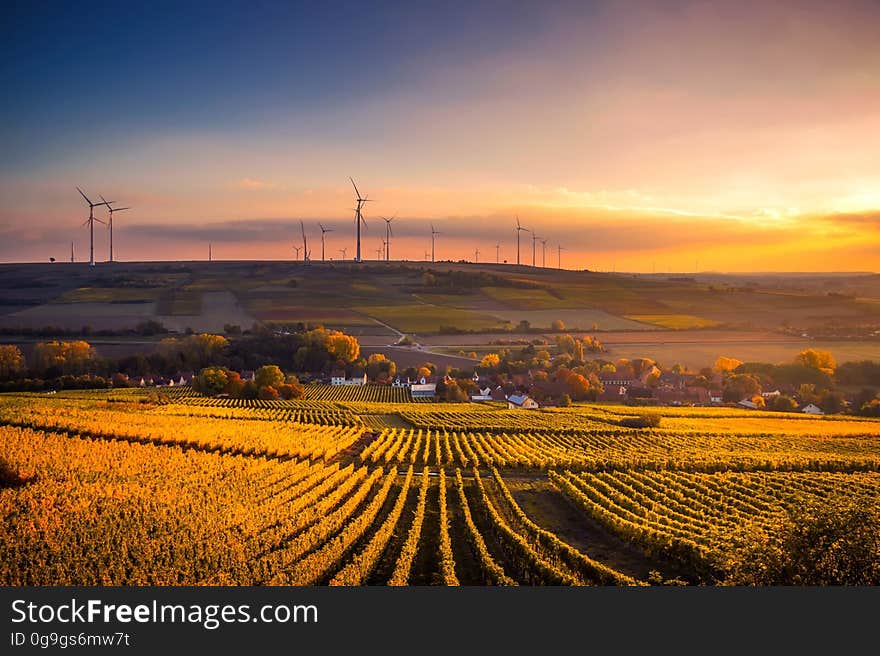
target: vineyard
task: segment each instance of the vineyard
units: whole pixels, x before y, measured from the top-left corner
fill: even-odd
[[[880,422],[749,413],[724,409],[651,409],[664,415],[659,427],[640,429],[619,425],[632,408],[588,404],[537,412],[508,410],[500,404],[413,403],[399,388],[307,386],[305,399],[288,401],[205,398],[179,387],[160,398],[148,390],[0,395],[0,585],[643,585],[649,582],[722,583],[725,555],[739,531],[774,523],[794,499],[877,499],[880,495]]]

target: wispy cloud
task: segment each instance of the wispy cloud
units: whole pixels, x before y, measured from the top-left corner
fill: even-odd
[[[245,177],[236,181],[235,186],[238,188],[248,190],[259,190],[270,189],[274,187],[274,183],[250,177]]]

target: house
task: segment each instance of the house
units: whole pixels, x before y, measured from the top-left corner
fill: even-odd
[[[615,372],[599,371],[598,377],[603,386],[613,385],[614,386],[630,386],[636,382],[636,378],[633,371],[630,369],[622,369]]]
[[[489,386],[482,388],[478,388],[477,393],[471,395],[471,401],[491,401],[492,399],[491,392],[492,394],[492,388]]]
[[[407,387],[411,384],[408,378],[405,382],[402,377],[398,375],[394,379],[391,384],[392,387]]]
[[[598,395],[597,400],[602,401],[618,402],[619,403],[626,400],[628,387],[625,385],[621,385],[613,383],[605,384],[602,392]]]
[[[496,401],[506,401],[507,395],[504,390],[500,385],[497,385],[490,393],[491,400]]]
[[[530,410],[539,408],[539,404],[535,400],[528,396],[523,394],[515,394],[507,397],[508,409],[525,409]]]
[[[663,386],[654,390],[654,395],[661,403],[669,405],[705,405],[709,403],[710,396],[707,389],[697,386],[690,386],[681,388],[668,386]]]
[[[755,410],[758,406],[751,400],[747,399],[743,399],[736,404],[739,406],[745,408]]]
[[[812,403],[805,405],[800,411],[807,414],[818,415],[825,415],[824,411],[819,407]]]
[[[721,390],[709,390],[709,402],[713,404],[719,404],[723,403],[723,394]]]
[[[344,371],[340,370],[336,370],[331,373],[331,385],[336,386],[361,386],[367,384],[367,376],[365,372],[361,376],[354,375],[350,378],[347,378]]]
[[[778,389],[773,391],[767,392],[762,392],[761,396],[765,399],[773,399],[773,398],[781,396],[781,393]]]
[[[412,397],[419,398],[432,397],[436,395],[436,389],[437,385],[435,377],[428,377],[422,376],[414,382],[410,384],[410,390]]]

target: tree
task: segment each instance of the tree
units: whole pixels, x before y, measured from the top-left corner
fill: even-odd
[[[202,369],[193,381],[193,385],[196,391],[206,395],[213,396],[219,394],[225,390],[228,382],[228,372],[225,368],[219,367],[210,367]]]
[[[772,410],[780,412],[794,412],[797,408],[797,403],[792,397],[785,395],[779,395],[772,400],[771,405]]]
[[[575,373],[570,373],[566,381],[570,391],[571,398],[575,400],[584,400],[588,398],[591,388],[589,380],[581,374]]]
[[[305,389],[296,376],[291,375],[287,377],[286,383],[278,388],[282,397],[286,399],[293,399],[302,398],[305,394]]]
[[[275,387],[270,385],[259,387],[258,398],[266,400],[274,400],[278,398],[279,394]]]
[[[275,365],[265,365],[256,370],[254,377],[254,381],[258,388],[268,387],[272,387],[276,388],[285,382],[285,376],[279,367]]]
[[[744,363],[736,359],[723,356],[719,356],[716,360],[712,370],[717,373],[727,373],[732,372]]]
[[[445,385],[444,397],[447,402],[464,402],[468,400],[467,393],[460,387],[456,381],[451,381]]]
[[[564,322],[560,319],[555,319],[551,324],[551,330],[560,332],[565,330],[566,327]]]
[[[20,377],[25,372],[25,359],[20,349],[14,345],[0,345],[0,380],[8,380]]]
[[[331,356],[346,363],[350,363],[354,361],[358,358],[360,351],[360,345],[356,338],[338,331],[334,331],[329,334],[326,346],[327,350]]]
[[[803,365],[823,372],[829,375],[833,375],[836,368],[836,363],[830,352],[811,348],[800,352],[795,358],[795,363]]]
[[[759,381],[754,375],[748,374],[733,374],[726,379],[722,397],[726,401],[739,401],[745,398],[750,398],[761,394],[761,387]]]
[[[87,341],[78,340],[69,342],[61,341],[42,342],[37,344],[34,351],[34,369],[47,376],[66,374],[77,375],[88,373],[95,360],[96,355],[94,350]]]
[[[842,393],[832,390],[825,390],[819,397],[819,402],[818,404],[826,414],[835,414],[841,412],[846,407],[846,400]]]
[[[227,383],[224,391],[232,397],[240,398],[245,384],[239,373],[235,371],[227,371]]]
[[[494,369],[498,367],[500,363],[500,358],[498,354],[494,353],[487,353],[481,360],[480,367],[484,369]]]
[[[559,399],[558,404],[561,407],[567,407],[571,406],[572,401],[570,395],[564,392]]]
[[[880,585],[880,505],[873,499],[850,499],[831,496],[808,502],[801,502],[786,509],[788,513],[769,526],[756,524],[745,529],[734,537],[733,545],[723,560],[723,567],[729,572],[727,583],[736,585]]]

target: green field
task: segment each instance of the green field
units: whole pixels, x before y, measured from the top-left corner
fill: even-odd
[[[665,328],[678,330],[707,328],[717,326],[719,322],[699,317],[689,315],[663,314],[655,315],[627,315],[627,318],[644,323],[651,324]]]
[[[191,262],[183,263],[117,263],[91,268],[83,264],[45,264],[0,265],[0,284],[5,302],[0,307],[0,327],[40,328],[49,325],[67,325],[79,305],[88,312],[93,329],[133,326],[143,318],[119,307],[140,302],[153,319],[171,318],[172,328],[205,330],[209,326],[258,321],[321,324],[368,334],[374,318],[402,332],[437,334],[443,326],[463,331],[506,332],[524,320],[540,330],[559,318],[572,330],[650,331],[660,328],[683,330],[713,327],[749,332],[786,330],[791,335],[819,333],[855,341],[880,330],[880,305],[867,294],[880,294],[880,286],[872,275],[824,276],[807,279],[766,274],[748,277],[714,274],[698,279],[566,271],[505,265],[391,263]],[[234,302],[217,303],[219,293],[232,294]],[[231,309],[227,319],[217,313]]]

